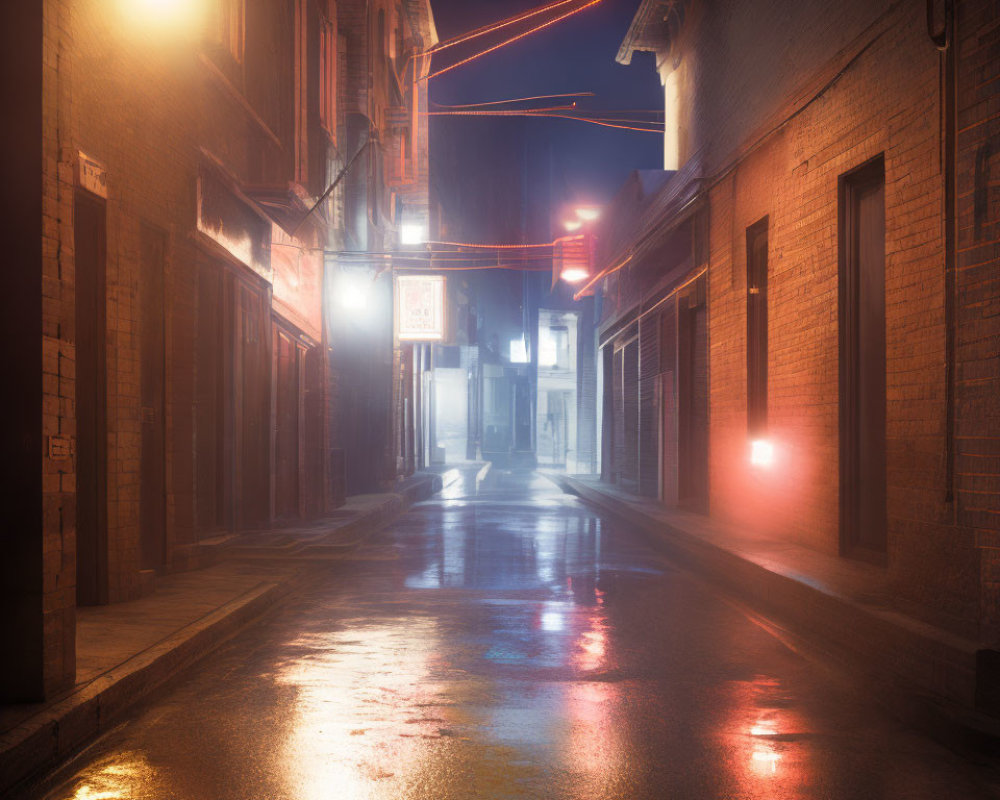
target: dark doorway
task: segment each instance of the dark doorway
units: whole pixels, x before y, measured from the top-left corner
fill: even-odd
[[[703,284],[700,280],[694,292],[678,301],[678,458],[679,464],[678,497],[680,504],[698,511],[708,510],[708,446],[709,442],[708,411],[708,362],[707,309],[704,298]]]
[[[602,368],[602,396],[601,439],[601,479],[610,482],[614,481],[615,419],[614,415],[615,407],[614,399],[615,393],[615,362],[613,348],[607,345],[601,350]]]
[[[842,553],[884,562],[887,548],[886,481],[885,226],[884,193],[884,162],[881,158],[843,177],[840,189],[840,294],[841,522]]]
[[[235,443],[234,478],[237,494],[235,500],[235,522],[237,531],[252,528],[267,520],[270,515],[270,430],[271,370],[267,306],[261,290],[232,275],[236,328],[233,376],[234,431],[237,438]],[[297,385],[297,398],[301,399],[301,387]]]
[[[165,412],[165,344],[164,279],[166,236],[161,230],[145,224],[141,228],[140,328],[141,350],[141,417],[140,522],[141,564],[145,570],[160,570],[166,559]]]
[[[106,203],[80,191],[76,195],[74,225],[76,277],[76,377],[77,445],[77,511],[76,515],[77,605],[94,605],[106,603],[108,599],[107,560],[107,515],[106,322]]]
[[[305,466],[303,478],[305,485],[305,514],[312,518],[322,513],[324,509],[324,455],[326,438],[324,433],[325,395],[323,386],[324,376],[322,365],[322,346],[313,346],[304,351],[303,360],[305,397],[303,404],[304,414]]]
[[[196,346],[196,410],[195,414],[196,506],[199,531],[205,534],[231,529],[233,496],[231,461],[232,455],[230,384],[230,365],[232,351],[231,322],[232,308],[228,296],[225,268],[205,258],[199,267],[197,341]]]
[[[300,517],[300,428],[302,412],[302,374],[299,345],[293,337],[276,327],[275,332],[276,359],[277,361],[275,394],[275,516],[281,520]]]
[[[639,341],[636,337],[623,348],[622,374],[623,440],[622,485],[632,492],[638,492],[639,436]]]
[[[768,390],[768,309],[767,305],[768,281],[768,218],[764,219],[747,229],[747,396],[748,430],[751,437],[767,435]]]

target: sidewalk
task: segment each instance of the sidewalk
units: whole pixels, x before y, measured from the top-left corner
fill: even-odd
[[[675,561],[704,575],[786,623],[829,656],[848,665],[897,715],[947,741],[977,748],[996,747],[1000,720],[980,712],[984,702],[996,701],[998,677],[988,654],[977,643],[919,621],[895,608],[882,570],[870,565],[840,559],[793,544],[755,537],[699,514],[668,509],[648,499],[637,497],[592,477],[548,474],[561,488],[635,525]]]
[[[77,610],[77,684],[70,692],[47,703],[0,706],[0,795],[32,775],[70,755],[91,738],[108,729],[131,705],[232,637],[290,591],[310,565],[341,559],[372,533],[391,522],[412,503],[425,499],[441,489],[441,477],[433,474],[419,474],[400,483],[392,493],[352,497],[330,517],[307,526],[255,532],[226,540],[212,549],[221,562],[207,568],[157,578],[155,593],[132,602]]]

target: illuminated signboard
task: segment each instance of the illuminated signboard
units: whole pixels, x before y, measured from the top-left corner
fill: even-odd
[[[408,275],[396,277],[396,322],[398,338],[402,341],[442,341],[445,336],[445,277],[438,275]]]

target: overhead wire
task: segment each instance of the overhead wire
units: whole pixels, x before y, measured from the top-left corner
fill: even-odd
[[[425,55],[431,55],[457,45],[502,29],[577,1],[579,0],[556,0],[556,1],[490,24],[441,42],[425,51]]]
[[[439,108],[450,109],[470,109],[491,106],[504,105],[517,102],[529,102],[543,100],[586,97],[592,97],[597,96],[592,92],[576,92],[572,93],[562,93],[509,99],[505,100],[487,101],[479,103],[463,104],[445,104],[435,103],[434,105]]]
[[[589,0],[582,5],[519,34],[461,60],[440,70],[431,73],[420,79],[428,81],[462,66],[549,27],[603,1],[604,0]]]

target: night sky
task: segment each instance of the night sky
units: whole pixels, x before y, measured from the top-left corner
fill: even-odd
[[[564,92],[593,91],[597,97],[581,99],[581,108],[608,109],[662,109],[662,93],[650,54],[638,54],[629,68],[614,61],[640,0],[607,0],[545,30],[430,81],[432,104],[459,104]],[[540,205],[586,202],[603,203],[612,198],[633,168],[656,169],[662,166],[662,138],[655,134],[620,131],[569,120],[491,120],[438,116],[431,120],[438,143],[439,182],[468,181],[475,185],[485,169],[522,170],[536,177],[543,171],[551,191],[542,192],[529,184],[526,193],[537,197],[530,214],[535,218],[546,216]],[[539,5],[542,0],[431,0],[441,41]],[[435,71],[513,34],[521,27],[505,30],[446,51],[434,58]],[[545,226],[536,219],[521,233],[544,235]],[[511,139],[518,138],[524,143],[514,149]],[[474,204],[463,200],[462,209],[472,208]]]

